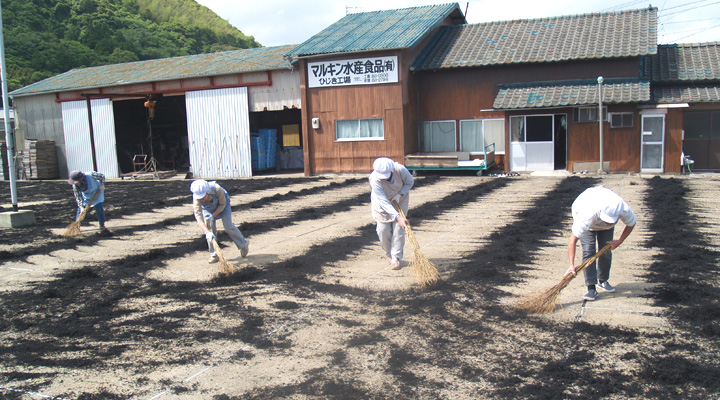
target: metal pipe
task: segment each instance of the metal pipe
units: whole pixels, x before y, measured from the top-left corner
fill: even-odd
[[[4,123],[6,139],[11,194],[12,208],[14,212],[18,212],[17,197],[17,188],[15,176],[15,143],[14,136],[11,130],[10,122],[8,96],[4,42],[2,22],[2,8],[0,4],[0,59],[2,96],[4,119]]]
[[[599,106],[598,110],[599,130],[599,157],[600,165],[598,173],[605,173],[604,167],[603,150],[603,117],[602,94],[602,86],[604,79],[601,75],[597,78],[598,88],[598,92],[599,100],[598,102]]]

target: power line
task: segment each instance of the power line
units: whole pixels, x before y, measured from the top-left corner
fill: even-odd
[[[706,28],[702,28],[698,30],[698,31],[686,36],[678,38],[677,41],[680,41],[684,39],[707,31],[713,29],[720,27],[720,24],[719,24]]]

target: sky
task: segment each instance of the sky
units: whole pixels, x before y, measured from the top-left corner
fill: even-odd
[[[658,40],[660,44],[679,43],[720,42],[720,0],[645,0],[633,1],[611,0],[477,0],[473,1],[457,2],[465,14],[468,23],[475,23],[523,19],[647,8],[650,4],[658,9]],[[375,0],[340,2],[328,0],[299,1],[295,0],[195,0],[200,4],[206,6],[248,36],[253,36],[262,46],[300,44],[349,13],[362,12],[451,3],[447,0],[425,1],[417,0],[413,1]]]

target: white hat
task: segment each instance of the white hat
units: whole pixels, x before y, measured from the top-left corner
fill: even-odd
[[[196,180],[192,182],[190,189],[193,194],[193,199],[201,199],[205,197],[205,196],[210,190],[208,182],[204,180],[200,179],[201,180]]]
[[[394,167],[394,161],[388,158],[384,157],[380,157],[375,160],[373,164],[373,169],[374,169],[373,173],[376,178],[381,179],[387,179],[389,178]]]

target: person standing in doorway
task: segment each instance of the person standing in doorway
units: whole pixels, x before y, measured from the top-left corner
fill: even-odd
[[[568,246],[569,267],[566,273],[576,274],[574,263],[577,241],[581,243],[583,263],[607,244],[611,244],[612,251],[622,244],[632,231],[636,223],[636,216],[630,207],[618,194],[607,188],[599,186],[587,189],[578,196],[573,203],[571,209],[573,219],[572,232]],[[598,297],[597,287],[607,292],[616,292],[615,288],[608,282],[612,260],[612,254],[609,250],[601,256],[584,270],[584,277],[588,292],[584,295],[585,300],[593,301]],[[619,238],[614,241],[614,225],[621,219],[625,227]]]
[[[393,205],[393,201],[399,205],[404,215],[407,215],[409,204],[409,191],[414,183],[414,179],[405,166],[386,157],[376,158],[373,164],[373,171],[368,178],[371,188],[371,212],[376,224],[376,232],[391,268],[395,270],[400,268],[400,263],[402,259],[405,240],[405,231],[409,226],[409,221],[400,214]]]
[[[241,257],[246,257],[249,251],[249,240],[245,238],[238,228],[232,223],[232,213],[230,203],[230,197],[226,190],[214,181],[209,182],[203,179],[199,179],[192,182],[190,189],[193,195],[193,209],[196,220],[199,226],[204,233],[208,244],[210,254],[209,263],[213,263],[218,262],[219,258],[216,253],[212,241],[216,236],[217,229],[216,224],[216,219],[221,219],[225,230],[241,252]]]
[[[105,178],[104,174],[95,171],[89,172],[85,172],[78,170],[74,170],[70,172],[68,183],[73,186],[73,190],[77,205],[76,222],[85,207],[90,207],[94,208],[97,216],[101,232],[108,232],[105,226],[104,199],[104,186]],[[94,197],[95,199],[92,204],[88,204]]]

